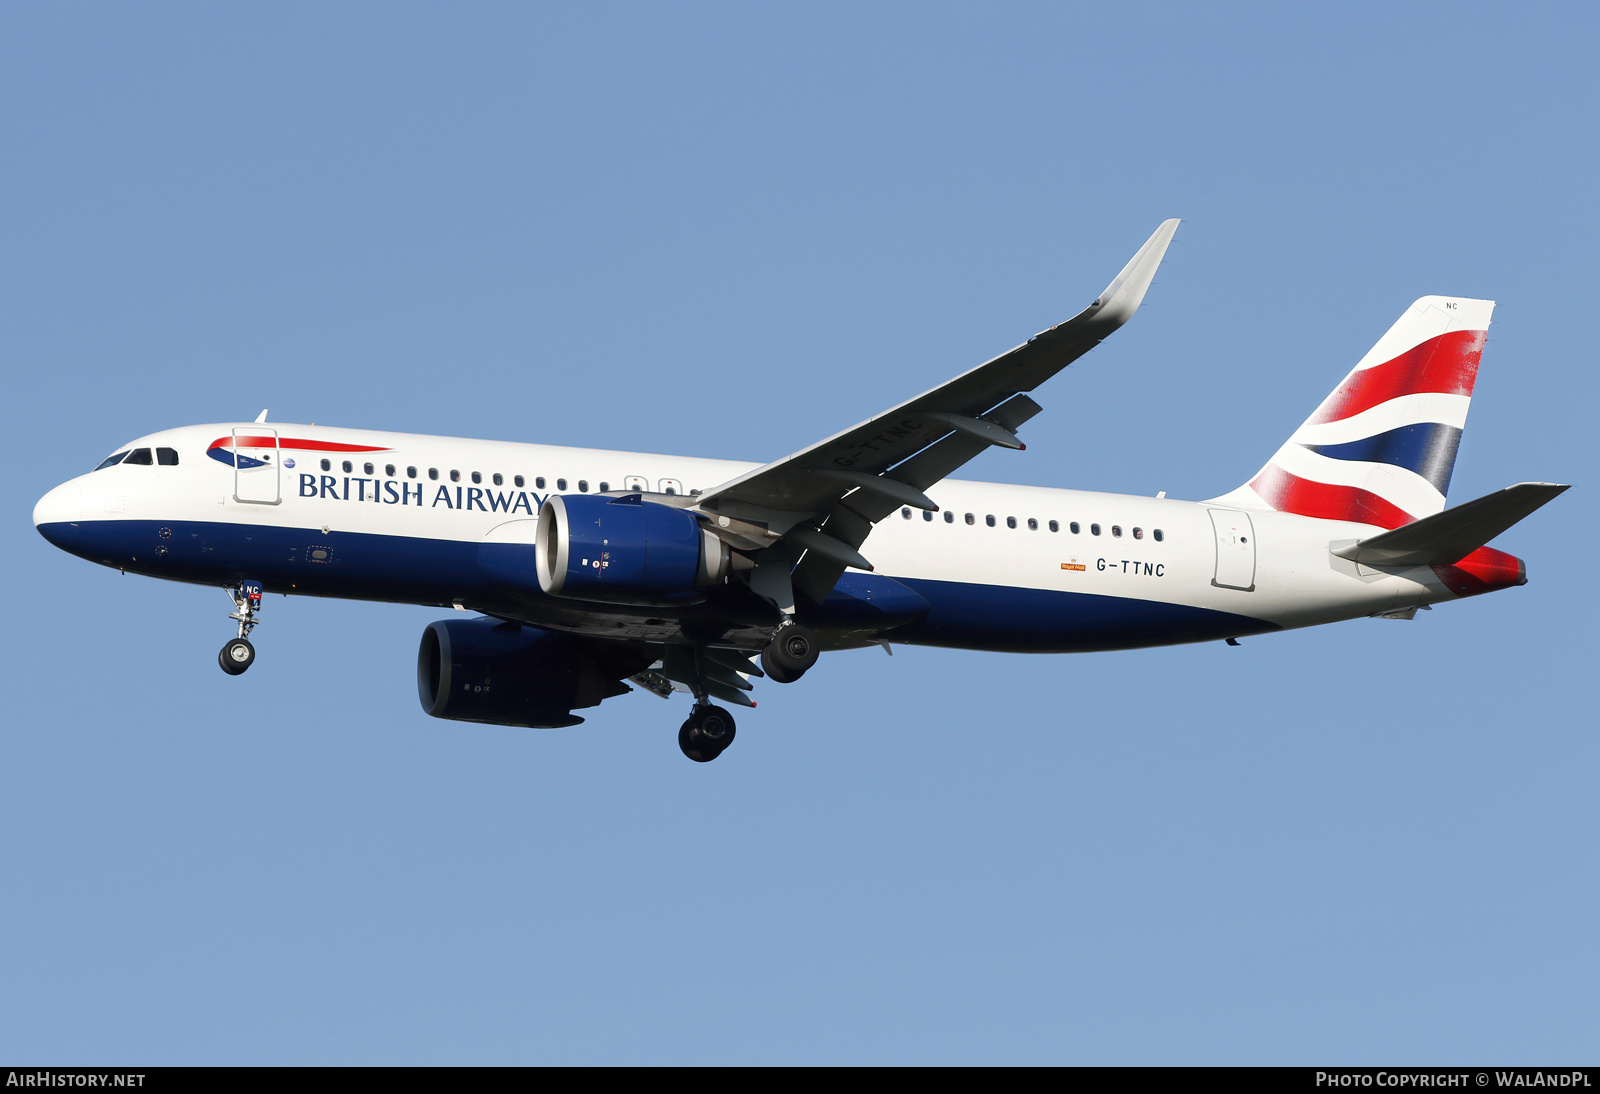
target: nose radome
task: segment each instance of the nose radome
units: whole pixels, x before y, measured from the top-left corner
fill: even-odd
[[[33,510],[33,520],[36,527],[48,538],[47,526],[82,520],[82,487],[75,479],[57,486],[39,499]]]

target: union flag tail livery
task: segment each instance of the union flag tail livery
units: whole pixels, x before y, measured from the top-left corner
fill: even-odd
[[[251,667],[264,593],[366,599],[458,609],[424,630],[416,670],[421,708],[435,718],[535,728],[573,727],[584,720],[573,713],[634,689],[695,697],[677,743],[692,761],[715,760],[735,739],[730,706],[752,707],[754,680],[794,685],[825,652],[898,645],[1044,653],[1086,652],[1237,638],[1364,617],[1413,619],[1419,610],[1525,583],[1522,560],[1486,545],[1567,487],[1527,482],[1445,509],[1445,499],[1494,304],[1433,296],[1416,302],[1248,484],[1210,502],[965,481],[950,476],[990,446],[1022,451],[1017,431],[1043,410],[1032,395],[1132,317],[1146,294],[1179,222],[1165,221],[1088,308],[1003,354],[859,424],[768,464],[279,423],[233,421],[168,429],[130,442],[38,501],[33,521],[50,543],[106,568],[223,588],[238,626],[217,659],[235,677]],[[819,741],[850,746],[848,727],[819,726]]]
[[[1247,485],[1217,500],[1231,504],[1391,529],[1442,512],[1495,302],[1428,295],[1410,307]]]

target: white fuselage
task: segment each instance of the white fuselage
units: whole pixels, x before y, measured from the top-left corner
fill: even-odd
[[[237,531],[302,530],[313,541],[351,533],[398,542],[475,545],[507,521],[532,520],[549,494],[637,491],[692,495],[743,474],[755,465],[743,462],[287,424],[226,423],[169,430],[131,442],[129,449],[168,447],[178,453],[177,465],[112,466],[71,480],[41,499],[34,518],[41,527],[115,522],[120,526],[231,526]],[[1338,558],[1329,549],[1372,534],[1372,526],[1208,503],[950,479],[926,491],[942,512],[905,509],[878,523],[863,548],[879,575],[905,581],[1055,592],[1211,610],[1259,621],[1267,631],[1399,611],[1452,597],[1428,567],[1381,573]],[[126,555],[94,560],[180,580],[224,582],[201,567],[163,574],[164,541],[152,538]],[[209,447],[236,432],[242,438],[270,433],[283,448],[260,448],[263,466],[243,470],[206,456]],[[398,585],[386,599],[441,602],[436,588],[414,598]],[[307,439],[353,451],[301,449],[289,442]],[[372,597],[371,586],[358,583],[350,595]],[[309,553],[295,565],[314,572]],[[342,595],[322,583],[318,595]]]

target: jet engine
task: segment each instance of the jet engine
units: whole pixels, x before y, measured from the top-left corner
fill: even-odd
[[[698,590],[724,581],[730,570],[730,548],[686,510],[644,500],[636,494],[619,497],[564,495],[550,496],[540,509],[536,534],[536,572],[541,590],[548,595],[584,600],[632,604],[674,604],[695,602],[704,596]]]
[[[442,620],[431,624],[423,633],[418,658],[418,690],[423,710],[438,718],[534,728],[558,728],[583,722],[570,711],[597,705],[605,698],[630,691],[620,679],[647,666],[652,654],[644,653],[639,664],[602,665],[565,636],[530,626],[488,618]]]

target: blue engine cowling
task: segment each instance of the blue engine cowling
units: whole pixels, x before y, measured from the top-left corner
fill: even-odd
[[[540,509],[536,534],[536,571],[541,591],[551,596],[629,604],[668,604],[689,602],[702,598],[701,588],[724,581],[731,565],[728,546],[702,526],[692,512],[644,500],[638,494],[618,496],[551,495]]]
[[[418,657],[418,690],[423,709],[432,717],[529,728],[555,728],[579,724],[584,720],[571,714],[572,709],[597,705],[602,699],[629,691],[619,680],[646,665],[603,666],[586,656],[563,635],[524,625],[487,618],[440,620],[424,630]]]

